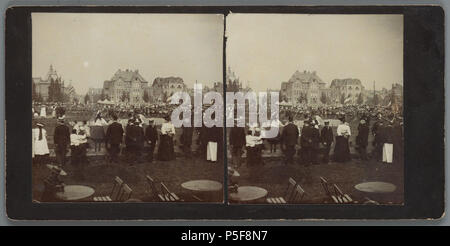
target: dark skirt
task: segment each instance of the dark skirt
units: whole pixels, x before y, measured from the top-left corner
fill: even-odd
[[[105,137],[105,132],[103,126],[91,126],[90,129],[90,136],[94,141],[98,142],[102,141]]]
[[[169,161],[174,159],[175,158],[173,141],[172,137],[167,135],[161,135],[160,140],[160,142],[158,148],[158,160],[165,161]]]
[[[336,142],[334,150],[334,158],[336,162],[344,162],[349,161],[351,160],[349,146],[348,139],[342,136],[336,136]]]

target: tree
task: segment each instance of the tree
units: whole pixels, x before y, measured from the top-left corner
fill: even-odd
[[[150,99],[149,96],[148,91],[146,90],[144,90],[143,98],[144,102],[148,103]]]
[[[130,97],[129,99],[129,93],[128,93],[124,91],[123,92],[120,98],[120,100],[123,102],[129,101]]]
[[[36,85],[33,80],[32,82],[32,100],[35,101],[36,101],[37,98]]]
[[[378,105],[379,104],[379,100],[380,100],[378,95],[376,93],[373,98],[373,105]]]
[[[361,92],[358,96],[357,100],[357,104],[361,105],[361,103],[362,105],[364,101],[362,93]]]
[[[326,94],[322,92],[321,95],[320,101],[324,104],[328,103],[327,102],[327,98]]]
[[[343,93],[342,95],[341,93],[340,102],[342,104],[346,103],[345,102],[346,96],[345,98],[345,93]]]
[[[43,99],[40,93],[37,93],[36,100],[34,101],[39,102],[43,102]]]
[[[100,100],[103,100],[101,101],[105,100],[105,94],[103,90],[102,91],[102,92],[100,96]]]
[[[84,98],[84,103],[87,104],[90,102],[90,98],[88,94],[89,93],[87,93]]]

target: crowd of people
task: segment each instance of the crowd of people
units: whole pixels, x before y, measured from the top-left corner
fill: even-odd
[[[177,141],[185,157],[190,158],[197,156],[212,162],[222,161],[221,154],[223,150],[223,127],[213,127],[209,128],[204,125],[196,128],[186,127],[175,128],[171,121],[170,114],[165,115],[162,124],[156,126],[154,118],[147,118],[138,108],[131,112],[127,112],[126,124],[120,120],[117,114],[110,109],[104,118],[99,110],[93,120],[67,121],[65,115],[57,115],[57,124],[54,129],[53,139],[56,161],[60,167],[64,167],[68,161],[68,153],[70,149],[70,164],[77,167],[78,173],[81,177],[84,166],[89,163],[87,156],[87,149],[91,147],[93,152],[103,151],[102,146],[105,147],[108,161],[112,163],[124,162],[131,165],[141,162],[153,162],[155,158],[160,161],[170,161],[175,159],[174,145]],[[49,150],[47,140],[47,134],[44,128],[44,124],[37,119],[33,132],[33,154],[34,162],[38,164],[47,164],[49,160]],[[157,148],[156,158],[153,157]],[[62,111],[72,113],[66,109]],[[192,146],[196,143],[196,149]]]
[[[379,161],[390,162],[403,161],[403,123],[401,112],[388,107],[359,105],[347,105],[338,107],[298,107],[280,108],[279,132],[275,138],[265,138],[261,133],[261,128],[256,126],[236,127],[229,129],[229,149],[233,166],[238,168],[244,162],[243,155],[245,151],[245,161],[249,166],[264,164],[261,152],[269,146],[269,152],[276,152],[279,144],[284,157],[283,164],[295,163],[310,164],[327,163],[331,160],[338,162],[349,162],[352,157],[350,151],[352,131],[349,122],[358,122],[354,148],[361,160],[367,160],[371,157]],[[155,159],[169,161],[175,158],[175,145],[178,143],[184,157],[191,158],[195,155],[210,161],[217,161],[223,151],[223,127],[185,127],[175,128],[170,119],[170,112],[176,106],[168,104],[125,108],[121,106],[98,105],[88,108],[75,105],[68,107],[61,105],[50,105],[58,121],[53,136],[54,146],[57,163],[61,166],[66,165],[69,149],[71,165],[82,166],[88,163],[87,149],[92,147],[94,152],[102,151],[104,145],[109,162],[117,163],[124,160],[131,165],[141,161],[151,162]],[[36,163],[44,163],[49,153],[47,134],[39,115],[35,118],[38,122],[33,130],[33,156]],[[97,110],[94,119],[68,122],[65,119],[66,111],[75,116],[79,110],[87,110],[92,116],[92,110]],[[164,123],[156,125],[152,117],[163,116]],[[367,153],[370,133],[373,137],[371,153]],[[330,120],[339,120],[336,130],[330,124]],[[126,118],[126,123],[118,121]],[[157,148],[156,158],[153,157]],[[296,155],[298,160],[294,161]]]
[[[350,150],[352,132],[351,131],[350,122],[357,122],[357,130],[355,139],[357,159],[368,160],[369,156],[377,161],[389,163],[396,162],[401,163],[403,159],[403,120],[400,113],[388,107],[374,107],[349,105],[343,107],[297,108],[282,109],[280,114],[281,118],[285,118],[284,123],[279,120],[279,135],[274,138],[267,139],[261,136],[261,129],[257,127],[235,127],[230,129],[229,141],[231,154],[231,162],[236,169],[243,164],[242,156],[245,150],[246,156],[246,165],[251,166],[263,164],[262,151],[268,147],[271,153],[275,151],[279,144],[284,157],[282,162],[287,165],[295,162],[307,165],[312,164],[327,163],[331,160],[338,162],[349,162],[352,158]],[[368,154],[369,134],[373,135],[372,152]],[[330,120],[339,119],[335,132],[330,124]],[[297,122],[302,119],[302,127]],[[334,148],[330,159],[331,150],[334,143]],[[298,161],[293,161],[297,153]],[[323,122],[322,118],[328,119]]]

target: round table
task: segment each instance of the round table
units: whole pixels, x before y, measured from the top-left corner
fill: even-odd
[[[57,198],[64,201],[74,201],[83,199],[88,197],[94,194],[95,190],[92,188],[88,186],[80,185],[66,185],[63,192],[57,192],[56,195]]]
[[[355,185],[355,189],[356,189],[363,192],[372,193],[390,193],[395,191],[396,190],[396,186],[390,183],[384,182],[364,182],[366,183],[362,183]]]
[[[211,180],[193,180],[182,183],[181,185],[183,188],[191,191],[198,192],[218,191],[222,190],[222,184],[219,182]]]
[[[259,187],[253,186],[240,186],[242,187],[238,187],[237,192],[228,194],[231,201],[240,202],[249,202],[256,201],[263,198],[267,196],[268,191],[264,189]]]

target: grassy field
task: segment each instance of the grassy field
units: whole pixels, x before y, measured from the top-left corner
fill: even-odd
[[[113,186],[113,179],[118,176],[133,189],[132,198],[147,202],[154,201],[148,192],[148,186],[146,182],[145,176],[148,175],[155,179],[156,182],[164,182],[170,190],[186,200],[191,201],[191,194],[181,187],[182,183],[190,180],[205,179],[214,180],[223,183],[224,171],[223,162],[213,163],[195,158],[191,159],[186,159],[178,156],[174,161],[167,162],[155,161],[151,163],[142,161],[138,164],[131,166],[126,163],[116,164],[108,164],[102,156],[89,157],[89,163],[84,170],[84,179],[80,179],[74,175],[75,168],[69,164],[63,169],[69,174],[61,178],[66,185],[86,185],[95,189],[95,193],[93,196],[109,195]],[[49,169],[45,166],[33,166],[33,199],[39,200],[43,191],[43,180],[49,173]]]

